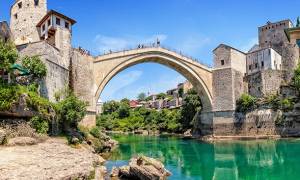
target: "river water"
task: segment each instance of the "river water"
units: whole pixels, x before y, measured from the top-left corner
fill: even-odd
[[[214,179],[219,180],[233,180],[237,179],[258,180],[276,179],[281,180],[295,180],[300,179],[300,139],[273,140],[239,141],[230,141],[214,143],[203,142],[198,140],[186,139],[169,136],[162,136],[158,137],[152,136],[124,135],[113,135],[114,139],[118,140],[120,144],[118,149],[113,153],[110,159],[106,164],[109,170],[114,166],[121,166],[127,164],[132,155],[137,155],[141,154],[160,159],[165,165],[167,169],[171,171],[173,175],[168,179],[175,180],[209,180]]]

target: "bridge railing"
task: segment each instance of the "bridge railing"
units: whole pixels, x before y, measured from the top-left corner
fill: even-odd
[[[193,61],[203,65],[210,68],[212,67],[211,65],[200,60],[184,53],[183,52],[173,48],[167,47],[167,46],[155,43],[149,43],[147,44],[140,44],[136,46],[138,47],[132,48],[126,48],[128,49],[114,51],[110,50],[106,51],[99,55],[99,56],[111,54],[116,53],[126,52],[134,50],[142,49],[147,48],[159,47],[164,49],[178,54],[189,59],[193,60]]]

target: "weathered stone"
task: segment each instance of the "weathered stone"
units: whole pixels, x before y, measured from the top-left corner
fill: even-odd
[[[16,138],[12,138],[8,140],[7,146],[19,146],[34,145],[38,143],[39,142],[35,139],[30,137],[14,137]]]
[[[46,142],[31,146],[24,146],[0,147],[0,157],[6,157],[4,158],[0,158],[0,179],[20,180],[35,179],[51,179],[55,180],[68,179],[88,179],[88,177],[96,171],[94,166],[99,159],[98,156],[83,147],[79,148],[72,148],[68,146],[66,141],[62,139],[50,139],[46,141]]]

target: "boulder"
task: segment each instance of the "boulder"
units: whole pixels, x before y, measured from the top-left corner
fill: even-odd
[[[9,139],[7,145],[10,146],[19,146],[34,145],[38,143],[39,142],[35,139],[30,137],[14,137],[16,138]]]
[[[192,137],[192,129],[188,129],[188,130],[184,132],[184,136],[187,137]]]
[[[130,166],[125,166],[118,168],[113,168],[111,175],[111,177],[115,177],[118,176],[119,178],[123,178],[141,180],[163,180],[168,179],[166,178],[172,174],[169,171],[165,169],[164,165],[159,161],[155,159],[144,156],[138,156],[140,157],[135,157],[130,160],[129,165]]]

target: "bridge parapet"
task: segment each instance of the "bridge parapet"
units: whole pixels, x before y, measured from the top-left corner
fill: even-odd
[[[136,54],[146,53],[153,52],[158,52],[165,53],[186,61],[193,64],[201,67],[210,71],[212,70],[212,67],[206,63],[202,62],[201,61],[197,59],[182,53],[181,51],[178,51],[174,49],[168,48],[164,46],[155,46],[151,45],[153,46],[145,46],[137,48],[128,49],[120,51],[113,52],[113,51],[104,54],[99,56],[95,57],[95,62],[99,61],[104,60],[112,59],[118,57],[130,56]]]

